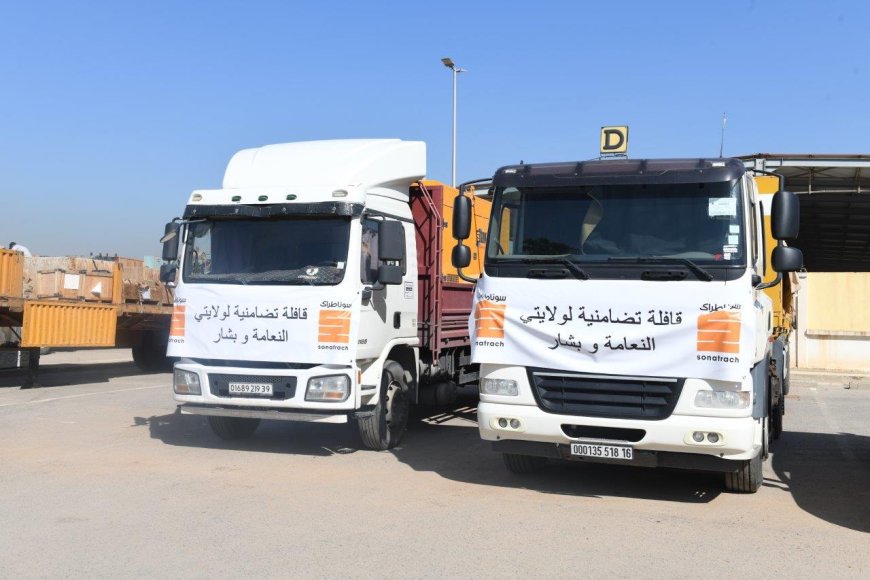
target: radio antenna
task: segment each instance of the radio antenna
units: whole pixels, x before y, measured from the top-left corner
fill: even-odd
[[[724,138],[727,119],[725,111],[723,112],[722,119],[721,134],[720,141],[720,147],[719,158],[723,158],[724,144]]]

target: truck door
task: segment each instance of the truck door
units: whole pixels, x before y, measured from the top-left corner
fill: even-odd
[[[358,347],[359,358],[373,358],[379,356],[388,342],[396,337],[416,336],[416,297],[413,291],[413,286],[409,287],[407,274],[409,270],[407,245],[404,259],[402,260],[403,280],[401,284],[385,286],[377,283],[378,268],[381,262],[378,256],[378,225],[381,220],[363,216],[361,220],[361,235],[360,274],[363,290]],[[407,241],[409,227],[404,227]]]

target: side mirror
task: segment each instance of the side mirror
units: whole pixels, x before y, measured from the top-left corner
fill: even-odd
[[[460,240],[464,240],[469,237],[471,228],[471,199],[465,195],[460,195],[455,198],[453,212],[452,234],[455,239]]]
[[[405,259],[405,242],[404,227],[400,221],[382,221],[378,223],[378,256],[380,260],[389,261],[401,261]]]
[[[178,259],[179,236],[180,224],[173,222],[166,223],[164,236],[159,240],[163,243],[162,258],[164,262],[172,262]]]
[[[177,265],[174,263],[163,263],[160,267],[160,272],[159,277],[161,282],[165,284],[173,283],[176,279],[177,269]]]
[[[378,282],[384,285],[399,285],[402,281],[402,270],[400,266],[393,264],[381,264],[378,269]]]
[[[772,256],[772,267],[775,272],[791,272],[800,270],[803,266],[803,256],[802,251],[797,248],[779,245],[773,249]]]
[[[451,259],[452,264],[455,268],[460,269],[468,267],[471,261],[471,251],[469,247],[462,245],[458,245],[453,248]]]
[[[798,198],[793,192],[783,191],[778,191],[773,198],[771,214],[771,228],[773,237],[778,240],[793,240],[798,237],[800,217],[800,206]]]

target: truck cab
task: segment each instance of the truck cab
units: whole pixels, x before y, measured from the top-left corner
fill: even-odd
[[[754,181],[741,162],[729,159],[612,160],[504,166],[492,177],[493,206],[483,273],[477,281],[474,313],[470,318],[473,362],[481,364],[479,427],[482,438],[491,442],[511,471],[525,473],[539,468],[547,458],[723,471],[727,488],[740,492],[757,491],[769,441],[781,432],[787,336],[773,333],[772,303],[764,291],[780,282],[781,276],[764,283],[767,271],[787,272],[802,267],[800,251],[785,244],[797,236],[798,208],[794,194],[779,191],[767,208],[777,246],[765,247],[765,211]],[[465,203],[458,202],[454,222],[456,238],[464,238]],[[469,257],[459,244],[454,251],[454,264],[461,267]]]
[[[428,301],[436,290],[420,283],[417,254],[428,257],[432,239],[422,237],[415,219],[432,222],[436,207],[419,201],[431,193],[421,181],[426,171],[424,143],[384,139],[320,141],[273,145],[237,152],[228,164],[221,189],[193,191],[182,216],[165,227],[163,279],[175,282],[175,304],[167,354],[177,359],[174,369],[174,396],[183,413],[206,415],[214,432],[225,440],[251,436],[262,419],[340,423],[356,418],[365,445],[382,450],[396,445],[404,432],[410,404],[419,398],[421,384],[454,378],[461,365],[444,370],[444,363],[468,355],[467,331],[443,342],[434,360],[430,351],[421,352],[420,328],[434,312],[419,313],[418,294],[422,286]],[[462,318],[470,311],[471,285],[465,284],[466,306]],[[424,208],[417,217],[411,210],[415,203]],[[441,279],[440,261],[432,272]]]

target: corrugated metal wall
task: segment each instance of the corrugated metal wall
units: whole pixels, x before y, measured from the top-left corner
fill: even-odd
[[[42,302],[27,302],[24,308],[24,321],[21,347],[49,346],[58,347],[105,347],[114,346],[115,342],[117,319],[116,307],[111,306]]]
[[[0,296],[17,298],[22,297],[24,263],[24,255],[19,252],[15,252],[4,249],[0,249]]]

